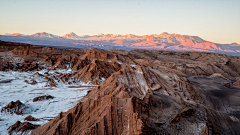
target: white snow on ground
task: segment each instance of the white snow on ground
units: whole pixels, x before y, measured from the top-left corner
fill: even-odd
[[[49,119],[53,119],[55,117],[61,112],[65,112],[76,105],[80,101],[83,96],[87,94],[87,91],[91,90],[95,85],[86,84],[81,82],[77,83],[73,83],[69,85],[66,83],[58,83],[57,87],[46,87],[47,81],[46,79],[36,74],[36,72],[43,74],[48,70],[43,70],[41,71],[30,72],[26,72],[8,71],[9,72],[0,71],[0,109],[1,109],[12,101],[16,101],[19,100],[26,105],[29,109],[27,114],[20,115],[5,113],[0,113],[0,119],[4,120],[0,122],[0,135],[8,134],[7,128],[12,125],[17,121],[24,122],[24,118],[31,115],[36,118],[40,119],[40,121],[31,121],[29,123],[42,125],[48,122]],[[41,101],[33,102],[33,98],[44,95],[50,95],[55,98],[47,100]],[[60,73],[68,73],[72,70],[54,70],[47,73],[53,73],[56,71]],[[29,84],[35,80],[37,82],[35,85]]]

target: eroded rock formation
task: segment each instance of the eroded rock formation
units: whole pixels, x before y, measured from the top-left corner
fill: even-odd
[[[75,107],[65,112],[60,113],[56,118],[32,131],[31,135],[54,134],[64,135],[68,134],[145,134],[216,134],[240,134],[240,126],[239,121],[240,117],[239,102],[240,97],[239,88],[236,87],[239,81],[232,83],[240,78],[240,57],[211,53],[187,52],[154,51],[140,50],[125,51],[116,49],[106,50],[97,49],[79,50],[67,50],[42,47],[28,47],[28,51],[18,51],[14,53],[25,59],[29,55],[37,59],[28,63],[29,65],[25,68],[22,64],[6,61],[0,69],[6,70],[29,71],[41,69],[47,69],[51,70],[60,69],[68,69],[72,71],[64,74],[56,72],[53,74],[46,73],[37,75],[47,79],[50,85],[56,87],[58,82],[67,83],[72,83],[79,81],[96,85]]]
[[[44,100],[53,99],[54,97],[50,95],[42,95],[44,96],[35,97],[33,100],[33,102],[41,101]]]
[[[22,122],[18,121],[16,123],[11,126],[10,126],[8,130],[9,130],[9,133],[10,135],[14,133],[14,132],[18,134],[23,134],[37,128],[39,125],[34,125],[28,122],[20,123]]]
[[[2,114],[3,112],[13,114],[14,113],[18,115],[20,115],[24,113],[24,109],[26,109],[26,107],[23,103],[18,100],[16,102],[12,101],[6,106],[1,109]]]
[[[23,120],[30,121],[38,121],[39,119],[33,117],[33,116],[30,115],[28,116]]]

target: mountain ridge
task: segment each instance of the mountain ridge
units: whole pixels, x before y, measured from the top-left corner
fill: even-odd
[[[17,42],[28,43],[36,45],[45,45],[54,46],[55,44],[61,46],[77,47],[88,48],[93,48],[108,49],[115,48],[127,50],[138,49],[159,50],[182,51],[190,51],[211,52],[220,53],[240,56],[240,44],[235,43],[227,44],[220,44],[208,41],[205,40],[197,36],[184,35],[164,32],[159,34],[144,35],[140,36],[141,35],[128,34],[124,35],[112,34],[105,34],[89,35],[85,35],[79,36],[73,32],[68,33],[62,36],[59,36],[45,32],[41,32],[31,35],[25,35],[17,33],[10,34],[0,35],[0,40],[5,41]]]

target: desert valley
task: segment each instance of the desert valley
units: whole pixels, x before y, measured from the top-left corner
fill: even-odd
[[[0,87],[1,91],[0,98],[0,135],[8,134],[37,135],[56,134],[60,135],[97,134],[175,134],[173,135],[199,134],[203,135],[208,134],[232,134],[236,135],[240,133],[240,56],[232,56],[224,54],[211,53],[207,52],[179,52],[159,50],[154,50],[134,49],[130,51],[119,49],[99,49],[95,48],[81,49],[63,49],[51,47],[45,47],[22,43],[0,41]]]
[[[9,0],[0,0],[0,135],[240,135],[240,21],[240,0],[157,0]]]

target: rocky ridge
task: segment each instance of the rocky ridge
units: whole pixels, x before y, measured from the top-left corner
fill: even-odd
[[[80,81],[97,85],[73,108],[65,112],[59,114],[56,118],[32,131],[31,134],[137,134],[239,134],[239,111],[238,106],[239,88],[232,88],[232,80],[238,80],[240,77],[240,57],[211,53],[189,52],[156,51],[138,50],[126,51],[115,49],[104,50],[98,49],[75,50],[75,49],[68,50],[40,47],[29,47],[13,48],[10,46],[6,46],[2,49],[14,55],[24,58],[26,62],[20,63],[12,62],[7,59],[1,59],[4,64],[0,68],[5,71],[14,70],[22,72],[27,71],[46,69],[52,70],[57,69],[73,69],[70,73],[63,74],[59,73],[50,74],[46,73],[39,75],[46,78],[51,86],[58,87],[58,82],[71,83]],[[209,83],[213,86],[210,87],[203,85]],[[225,90],[231,91],[224,95]]]

